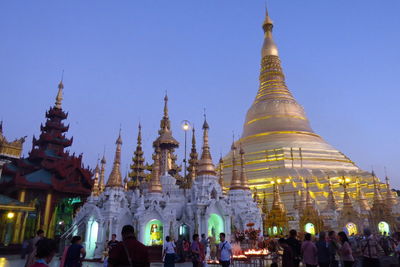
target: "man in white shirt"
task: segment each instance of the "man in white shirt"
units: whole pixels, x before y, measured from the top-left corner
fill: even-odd
[[[232,253],[232,249],[231,244],[227,241],[225,239],[225,233],[220,233],[219,237],[221,242],[218,245],[218,258],[221,265],[221,266],[225,267],[229,267],[231,260]]]

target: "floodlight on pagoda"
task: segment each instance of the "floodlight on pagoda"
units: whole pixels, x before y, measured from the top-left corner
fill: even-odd
[[[277,182],[279,185],[282,181],[282,179],[278,178],[277,181]]]
[[[13,212],[8,212],[7,215],[8,220],[9,219],[13,219],[15,215],[15,213]]]
[[[290,178],[286,178],[285,181],[286,183],[290,183]]]

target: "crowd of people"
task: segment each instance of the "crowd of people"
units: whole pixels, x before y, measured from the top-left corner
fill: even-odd
[[[381,267],[400,266],[399,262],[400,254],[400,233],[396,233],[389,237],[386,233],[379,235],[373,235],[369,229],[365,229],[363,235],[353,235],[349,237],[345,232],[336,233],[336,231],[322,232],[315,236],[307,233],[300,239],[296,230],[290,230],[288,238],[281,238],[277,240],[273,238],[266,238],[260,241],[258,248],[268,248],[272,262],[271,267],[277,267],[280,260],[283,267],[299,267],[301,263],[306,267]]]
[[[349,238],[345,232],[336,233],[336,231],[322,232],[315,236],[307,233],[300,238],[295,230],[291,230],[286,238],[262,238],[258,244],[258,248],[262,249],[266,248],[269,252],[269,257],[271,261],[271,267],[278,267],[279,261],[282,267],[297,267],[301,265],[305,267],[373,267],[400,266],[400,233],[398,232],[390,236],[385,233],[381,235],[373,235],[369,229],[364,229],[363,235],[351,235]],[[162,257],[165,267],[174,267],[176,262],[192,261],[193,267],[206,267],[208,259],[216,259],[222,267],[229,267],[233,258],[233,251],[231,243],[227,241],[224,233],[220,233],[219,237],[220,241],[217,245],[214,239],[208,238],[203,233],[200,240],[199,234],[193,234],[191,243],[185,239],[179,239],[176,244],[171,237],[167,236],[162,251]],[[150,267],[148,248],[136,239],[133,226],[125,225],[121,230],[122,241],[117,241],[114,233],[112,239],[107,242],[108,256],[105,260],[105,266],[112,267],[134,266],[139,267]],[[27,246],[28,256],[24,267],[45,267],[51,262],[57,250],[56,241],[45,238],[43,230],[38,230],[36,236],[30,240]],[[80,236],[74,236],[71,240],[71,244],[64,249],[60,262],[60,267],[81,267],[86,254],[85,249],[82,245],[82,240]]]

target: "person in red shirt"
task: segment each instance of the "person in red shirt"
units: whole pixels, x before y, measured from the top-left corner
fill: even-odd
[[[57,245],[55,241],[50,239],[43,238],[36,243],[36,261],[29,267],[46,267],[50,266],[48,265],[52,260],[56,252],[56,249]]]
[[[120,267],[124,266],[137,267],[150,267],[149,257],[147,248],[143,244],[136,240],[133,226],[129,225],[125,225],[122,229],[121,233],[123,241],[120,242],[111,250],[108,261],[108,267]]]

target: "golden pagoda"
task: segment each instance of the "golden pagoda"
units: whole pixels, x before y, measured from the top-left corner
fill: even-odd
[[[286,84],[284,73],[279,56],[278,48],[272,36],[273,23],[267,12],[262,27],[264,31],[264,40],[261,52],[261,66],[259,78],[259,88],[255,98],[246,115],[241,138],[235,141],[230,152],[224,157],[224,179],[228,184],[234,176],[231,187],[236,186],[235,182],[239,182],[239,177],[237,177],[235,148],[238,143],[245,152],[244,156],[249,187],[265,190],[268,197],[274,196],[274,180],[286,181],[284,192],[280,192],[280,196],[289,216],[295,216],[297,210],[292,207],[308,205],[312,202],[316,212],[307,211],[308,216],[319,216],[317,211],[326,210],[328,205],[342,206],[343,199],[335,200],[335,195],[343,193],[343,187],[334,185],[340,184],[340,180],[344,177],[349,181],[347,188],[350,199],[357,203],[362,203],[361,209],[371,205],[374,192],[372,185],[375,179],[371,173],[362,170],[351,160],[345,155],[326,142],[323,138],[313,131],[303,108],[296,100]],[[391,194],[387,197],[390,203],[396,203],[394,194],[388,186],[378,180],[375,185],[379,189],[386,189],[385,194]],[[322,229],[324,223],[314,219],[317,225],[313,225],[316,230]],[[300,192],[299,206],[295,197]],[[307,181],[307,195],[303,184]],[[332,187],[339,191],[332,192]],[[360,198],[365,196],[366,200]]]

